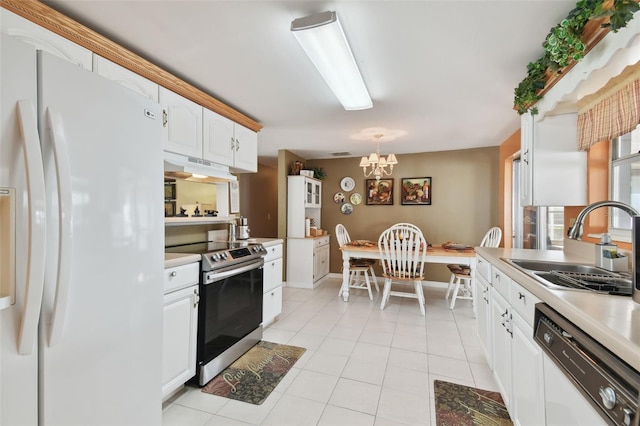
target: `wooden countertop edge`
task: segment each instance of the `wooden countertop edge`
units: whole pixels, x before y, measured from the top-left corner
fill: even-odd
[[[494,248],[476,248],[476,252],[491,263],[497,265],[499,269],[519,284],[565,317],[635,369],[640,371],[640,316],[640,304],[635,303],[630,297],[595,294],[566,290],[556,290],[550,289],[539,283],[534,278],[501,260],[501,258],[519,258],[568,262],[591,263],[576,256],[568,255],[560,251],[547,251]]]

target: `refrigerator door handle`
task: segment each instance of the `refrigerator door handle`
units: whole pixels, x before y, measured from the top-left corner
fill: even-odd
[[[71,257],[73,238],[71,226],[72,218],[72,205],[71,176],[70,165],[62,118],[59,113],[49,108],[47,112],[48,123],[51,130],[51,137],[55,164],[58,189],[59,221],[58,261],[55,298],[51,316],[51,325],[48,344],[51,348],[62,340],[64,325],[68,303],[70,283]]]
[[[38,323],[40,314],[44,284],[46,232],[46,209],[45,186],[43,163],[37,124],[35,105],[30,101],[18,101],[17,107],[24,151],[28,200],[28,221],[29,227],[27,265],[24,306],[18,336],[18,354],[27,355],[33,353],[38,333]]]

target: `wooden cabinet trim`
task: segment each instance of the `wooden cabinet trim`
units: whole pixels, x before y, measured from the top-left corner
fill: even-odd
[[[195,102],[200,105],[232,120],[256,132],[262,128],[261,124],[219,101],[211,96],[119,45],[44,4],[36,0],[0,0],[0,6],[21,16],[26,19],[63,37],[150,80]]]

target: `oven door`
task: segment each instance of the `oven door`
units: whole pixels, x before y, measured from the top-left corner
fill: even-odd
[[[197,358],[199,369],[204,366],[252,332],[261,326],[262,318],[263,284],[263,258],[257,261],[253,261],[212,272],[203,272],[203,283],[201,287],[199,311]]]

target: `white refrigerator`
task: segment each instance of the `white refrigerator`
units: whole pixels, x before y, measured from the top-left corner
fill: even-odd
[[[162,326],[164,248],[162,130],[160,106],[97,75],[0,33],[0,289],[0,426],[29,425],[157,425],[161,424]]]

